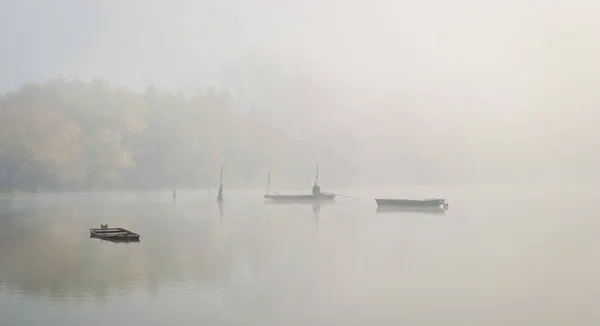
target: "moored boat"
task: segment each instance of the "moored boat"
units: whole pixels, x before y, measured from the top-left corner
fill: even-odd
[[[334,200],[335,196],[334,194],[323,193],[316,195],[309,194],[297,195],[289,195],[269,194],[265,194],[264,197],[265,200],[273,201],[290,202],[313,202],[326,201],[330,201]]]
[[[438,207],[446,204],[444,199],[435,198],[429,199],[422,199],[418,200],[412,199],[382,199],[376,198],[375,200],[378,206],[394,206],[417,207]]]
[[[333,201],[336,196],[335,194],[328,193],[322,192],[320,187],[318,184],[319,175],[318,164],[316,170],[316,177],[314,185],[313,184],[312,194],[285,195],[277,194],[279,193],[270,194],[270,184],[271,178],[269,172],[268,179],[267,192],[264,196],[265,201],[276,202],[314,202]]]
[[[90,237],[93,237],[107,240],[118,241],[139,241],[140,235],[138,234],[123,228],[110,228],[106,225],[101,225],[101,228],[90,228]]]

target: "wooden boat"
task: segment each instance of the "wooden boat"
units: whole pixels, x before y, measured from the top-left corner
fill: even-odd
[[[90,237],[100,238],[100,239],[116,241],[139,241],[140,235],[138,234],[123,228],[110,228],[106,225],[101,225],[101,228],[90,228]]]
[[[409,199],[375,199],[378,206],[394,206],[417,207],[437,207],[445,205],[445,199],[433,198],[431,199],[423,199],[419,200]]]
[[[282,195],[277,193],[273,194],[270,194],[270,172],[268,175],[268,183],[267,192],[264,196],[264,200],[275,202],[273,201],[282,202],[316,202],[331,201],[335,199],[335,194],[326,193],[320,191],[320,187],[318,187],[319,170],[318,171],[318,164],[316,167],[316,177],[314,186],[318,189],[315,194],[315,190],[313,188],[313,194],[286,195]]]
[[[312,200],[300,199],[301,200],[293,199],[288,199],[282,200],[265,198],[264,203],[267,205],[277,206],[278,205],[291,205],[312,206],[317,205],[321,206],[335,204],[335,200],[322,200],[316,199]]]
[[[378,206],[375,213],[414,213],[437,214],[445,214],[445,209],[439,206],[424,206],[420,207],[416,206]]]
[[[324,193],[319,195],[306,194],[300,195],[289,195],[269,194],[265,194],[264,197],[265,200],[273,201],[288,202],[311,202],[330,201],[334,200],[335,196],[336,195]]]

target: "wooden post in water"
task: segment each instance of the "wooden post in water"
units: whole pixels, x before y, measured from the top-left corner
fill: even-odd
[[[221,202],[222,200],[223,202],[223,174],[224,166],[221,167],[220,179],[219,190],[218,189],[217,201]]]

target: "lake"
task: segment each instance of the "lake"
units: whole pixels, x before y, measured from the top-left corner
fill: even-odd
[[[383,191],[335,191],[361,198],[357,200],[339,198],[335,204],[264,205],[260,192],[226,192],[226,200],[221,207],[204,191],[178,190],[178,199],[174,204],[169,190],[153,192],[23,195],[0,215],[0,326],[53,325],[70,326],[89,325],[299,325],[594,325],[600,323],[600,219],[595,205],[600,198],[594,188],[560,190],[484,187],[444,187],[396,188]],[[447,197],[450,208],[444,212],[377,212],[373,197],[387,195],[410,197]],[[139,243],[115,243],[89,238],[89,229],[106,223],[114,227],[124,227],[142,235]]]

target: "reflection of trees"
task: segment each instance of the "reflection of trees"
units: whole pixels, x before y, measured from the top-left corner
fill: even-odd
[[[92,296],[102,299],[114,290],[124,294],[143,286],[154,292],[157,288],[183,282],[212,285],[227,282],[231,268],[232,247],[225,246],[218,232],[218,217],[214,219],[181,219],[172,204],[154,205],[146,209],[137,205],[104,205],[93,203],[73,203],[69,205],[57,206],[32,216],[13,220],[0,220],[0,281],[3,288],[30,294],[47,294],[54,298]],[[141,243],[117,244],[89,238],[87,229],[102,224],[125,226],[142,234]]]
[[[26,215],[13,219],[0,219],[0,292],[12,291],[22,293],[26,296],[42,296],[59,301],[93,298],[100,302],[118,296],[127,296],[137,292],[156,294],[171,291],[208,291],[217,294],[221,304],[226,307],[234,307],[245,318],[261,320],[267,313],[275,318],[288,307],[300,307],[309,304],[319,277],[315,241],[315,223],[309,205],[299,209],[287,207],[276,208],[273,227],[269,229],[264,205],[246,206],[223,201],[223,226],[220,225],[219,207],[213,199],[191,204],[182,201],[175,206],[170,203],[170,193],[166,192],[162,201],[109,199],[100,195],[81,196],[77,199],[42,195],[35,202],[36,210],[28,209]],[[89,237],[88,228],[97,227],[102,223],[128,228],[141,234],[141,243],[110,243]]]

